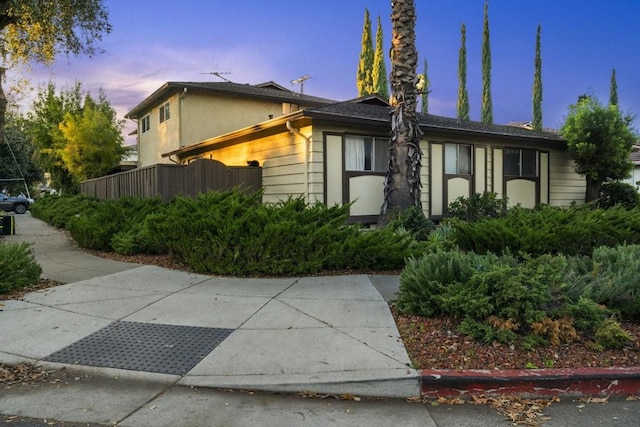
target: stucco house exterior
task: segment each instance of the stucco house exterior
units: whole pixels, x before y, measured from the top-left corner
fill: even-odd
[[[336,101],[296,93],[273,82],[252,85],[227,82],[167,82],[131,110],[125,117],[137,122],[137,139],[138,167],[170,162],[169,158],[161,156],[162,154],[195,144],[212,136],[226,133],[305,108],[329,104]]]
[[[328,204],[352,203],[351,214],[353,220],[369,223],[376,222],[382,201],[384,175],[387,167],[391,109],[385,100],[375,95],[342,102],[322,100],[295,109],[246,117],[245,122],[230,118],[207,129],[187,129],[187,123],[201,124],[202,117],[212,112],[200,111],[193,105],[195,119],[190,117],[191,108],[183,110],[182,125],[173,130],[173,137],[154,143],[152,138],[163,138],[161,134],[140,135],[140,157],[149,163],[157,159],[183,164],[202,158],[218,160],[229,166],[246,166],[248,161],[257,161],[261,167],[265,202],[275,202],[293,195],[303,195],[309,203],[318,201]],[[447,205],[460,196],[468,196],[475,192],[492,191],[508,198],[509,203],[532,207],[540,203],[561,206],[584,201],[585,179],[576,174],[566,151],[566,144],[557,133],[540,132],[518,127],[488,124],[419,113],[419,123],[424,133],[421,143],[423,153],[421,174],[423,210],[428,217],[437,220],[446,215]],[[143,107],[138,106],[128,116],[139,117],[146,111],[156,111],[150,102]],[[181,93],[179,89],[158,98],[180,103]],[[150,147],[155,147],[151,153],[143,153]],[[218,111],[224,117],[225,107]]]
[[[629,157],[630,162],[633,164],[633,168],[630,177],[623,181],[635,187],[638,192],[640,192],[640,145],[634,145]]]

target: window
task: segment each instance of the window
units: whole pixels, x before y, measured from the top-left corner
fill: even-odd
[[[472,159],[471,146],[462,144],[445,144],[445,174],[456,175],[470,175],[472,172]]]
[[[518,149],[504,149],[504,173],[506,176],[529,177],[538,177],[538,153],[536,150]]]
[[[145,115],[141,120],[141,133],[144,133],[150,130],[150,115]]]
[[[159,122],[162,123],[170,119],[170,106],[169,102],[167,102],[160,107],[159,112]]]
[[[357,136],[346,136],[345,141],[345,169],[349,171],[360,171],[385,172],[388,168],[388,160],[389,140],[386,138],[381,138]]]

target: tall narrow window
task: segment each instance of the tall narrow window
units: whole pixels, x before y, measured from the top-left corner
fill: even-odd
[[[463,144],[445,144],[445,173],[451,175],[470,175],[472,172],[472,161],[471,146]]]
[[[167,102],[160,107],[159,112],[159,122],[162,123],[170,119],[170,106],[169,102]]]
[[[141,120],[141,133],[144,133],[150,130],[150,115],[145,115]]]

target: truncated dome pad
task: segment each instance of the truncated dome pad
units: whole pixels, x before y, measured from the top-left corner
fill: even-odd
[[[53,362],[112,368],[178,375],[184,375],[221,343],[234,329],[227,329],[171,325],[118,321],[50,355],[44,360]]]

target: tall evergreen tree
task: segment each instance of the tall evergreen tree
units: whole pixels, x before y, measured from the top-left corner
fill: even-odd
[[[463,23],[461,26],[461,46],[459,52],[459,56],[458,73],[459,83],[457,105],[457,116],[459,119],[470,120],[469,112],[470,108],[469,103],[468,93],[466,85],[467,76],[466,75],[467,70],[466,51],[466,28]]]
[[[482,81],[483,79],[482,93],[481,121],[487,123],[493,123],[492,103],[491,92],[491,60],[490,37],[489,29],[488,6],[488,1],[485,1],[484,10],[483,36],[482,51]]]
[[[424,84],[424,86],[421,92],[421,113],[428,114],[429,106],[429,102],[428,97],[430,90],[430,83],[428,77],[428,64],[426,58],[424,61],[424,68],[423,72],[422,77]]]
[[[538,25],[537,30],[535,49],[534,71],[533,92],[533,107],[532,128],[535,130],[543,130],[542,105],[543,94],[542,75],[541,42],[541,25]]]
[[[389,165],[384,184],[384,197],[379,222],[385,225],[391,215],[414,206],[421,207],[421,187],[420,174],[422,153],[420,146],[422,132],[419,126],[416,111],[418,78],[416,74],[418,55],[415,45],[415,27],[416,17],[414,0],[393,0],[392,5],[392,41],[391,64],[392,69],[390,78],[392,94],[390,100],[392,108],[389,160]]]
[[[609,105],[613,106],[617,106],[618,104],[617,82],[616,78],[616,74],[615,67],[612,71],[611,77],[610,90]]]
[[[385,56],[382,26],[380,16],[377,20],[376,41],[376,47],[374,55],[372,78],[373,84],[373,92],[378,94],[385,98],[385,99],[389,97],[386,66],[385,63]]]
[[[358,95],[361,96],[372,93],[373,89],[373,79],[372,74],[374,58],[373,44],[372,40],[370,15],[368,9],[365,9],[365,17],[362,35],[362,45],[357,74],[357,83]]]

